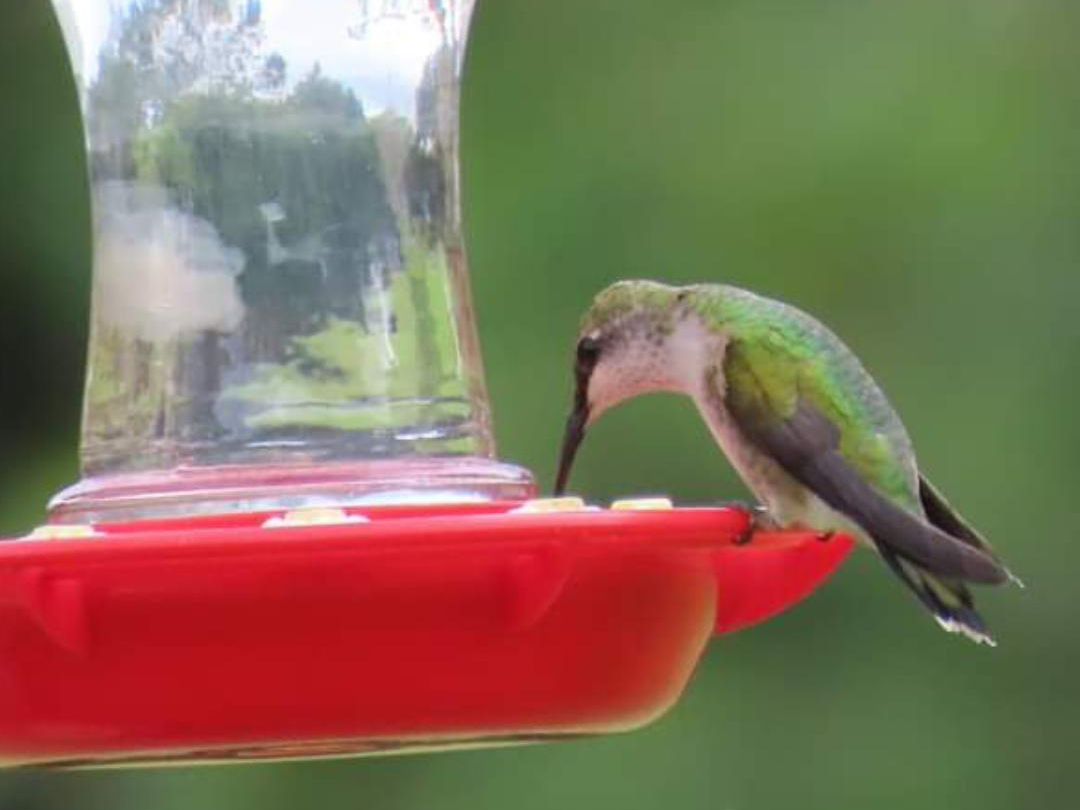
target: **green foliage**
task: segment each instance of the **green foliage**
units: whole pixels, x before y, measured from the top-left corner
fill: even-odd
[[[252,311],[255,353],[275,357],[281,349],[272,336],[305,330],[305,319],[325,313],[328,307],[340,317],[362,318],[358,289],[345,290],[332,301],[321,300],[319,286],[309,280],[322,272],[314,258],[272,262],[267,254],[269,226],[284,250],[305,255],[304,240],[325,238],[335,249],[324,270],[343,284],[357,285],[356,256],[379,235],[394,240],[396,226],[379,178],[376,146],[353,93],[314,73],[299,83],[285,104],[226,95],[187,95],[173,101],[156,127],[143,131],[133,148],[136,179],[161,182],[197,216],[213,223],[225,243],[239,248],[248,259],[241,280],[244,301]],[[280,209],[280,224],[269,225],[261,207],[271,202]]]
[[[456,346],[449,321],[433,318],[432,328],[418,328],[417,320],[427,313],[445,311],[450,307],[445,281],[447,271],[441,256],[411,239],[406,243],[404,271],[393,275],[385,302],[377,305],[395,313],[397,328],[392,333],[366,330],[355,321],[331,317],[321,331],[292,339],[287,362],[261,364],[251,380],[229,386],[222,394],[223,403],[245,402],[244,410],[255,414],[247,422],[254,429],[300,424],[347,429],[382,428],[430,423],[435,417],[465,420],[471,416],[462,381],[455,373]],[[418,377],[416,369],[427,371]],[[438,402],[422,400],[438,397]]]
[[[369,125],[353,92],[314,68],[284,99],[264,99],[245,86],[207,94],[180,94],[167,103],[152,127],[141,128],[128,154],[111,154],[112,174],[99,175],[133,180],[166,188],[174,205],[213,225],[217,238],[245,257],[238,283],[245,310],[242,344],[231,348],[237,362],[249,367],[222,388],[219,405],[241,415],[244,432],[303,426],[349,430],[467,422],[472,416],[457,361],[457,338],[447,317],[449,267],[431,229],[442,227],[440,165],[417,146],[408,120],[385,113],[377,120],[385,147],[401,151],[407,185],[431,190],[433,209],[415,217],[411,211],[392,211],[383,181],[375,129]],[[182,350],[191,353],[191,342],[129,346],[123,332],[98,324],[102,339],[94,351],[90,399],[95,405],[95,443],[105,447],[125,430],[139,439],[167,433],[181,409],[195,407],[192,396],[161,383],[163,378],[178,379]],[[107,62],[90,92],[105,122],[131,121],[161,78],[132,74],[128,61]],[[204,408],[195,435],[221,433],[212,408]],[[135,367],[131,354],[144,351],[149,368],[168,369],[166,374],[151,373],[151,385],[138,384],[147,366]],[[145,12],[137,11],[127,23],[137,27]],[[425,319],[424,330],[413,330],[419,319]]]

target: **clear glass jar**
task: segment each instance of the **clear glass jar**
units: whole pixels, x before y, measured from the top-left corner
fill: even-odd
[[[321,503],[521,497],[533,491],[527,471],[495,461],[489,408],[470,300],[462,235],[458,159],[458,87],[473,0],[54,0],[79,88],[91,176],[94,257],[92,314],[81,454],[84,481],[60,493],[51,504],[52,520],[71,521]]]

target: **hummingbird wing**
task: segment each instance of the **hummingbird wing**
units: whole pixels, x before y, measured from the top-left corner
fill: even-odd
[[[998,583],[1007,580],[1007,571],[969,537],[955,538],[884,493],[896,478],[897,460],[890,455],[889,446],[873,428],[849,417],[858,405],[843,388],[823,382],[822,369],[812,364],[822,362],[814,357],[789,351],[782,342],[730,340],[724,355],[724,405],[743,436],[827,504],[860,525],[883,551],[907,559],[938,575],[979,583]],[[944,502],[927,487],[932,508]],[[952,514],[951,510],[936,510],[935,515]]]
[[[995,552],[982,535],[976,530],[958,513],[924,475],[919,475],[919,497],[928,521],[950,536],[962,541],[996,558]]]

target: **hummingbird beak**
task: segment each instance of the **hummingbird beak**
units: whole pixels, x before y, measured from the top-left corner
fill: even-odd
[[[575,378],[576,382],[573,408],[567,420],[554,490],[556,496],[561,495],[564,491],[577,450],[584,437],[590,414],[588,399],[589,382],[595,367],[595,356],[588,362],[579,361],[575,369]]]
[[[588,420],[589,410],[583,395],[577,395],[575,399],[575,404],[567,420],[554,490],[554,494],[558,496],[563,494],[577,450],[585,435],[585,426]]]
[[[561,495],[564,491],[577,450],[583,439],[590,415],[588,396],[590,382],[600,355],[601,346],[594,335],[586,335],[579,340],[576,351],[575,373],[575,388],[573,408],[567,420],[554,490],[556,496]]]

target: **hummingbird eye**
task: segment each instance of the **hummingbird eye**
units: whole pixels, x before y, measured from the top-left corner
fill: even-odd
[[[592,337],[582,337],[577,346],[576,357],[578,366],[590,369],[595,366],[599,356],[601,348],[600,342]]]

